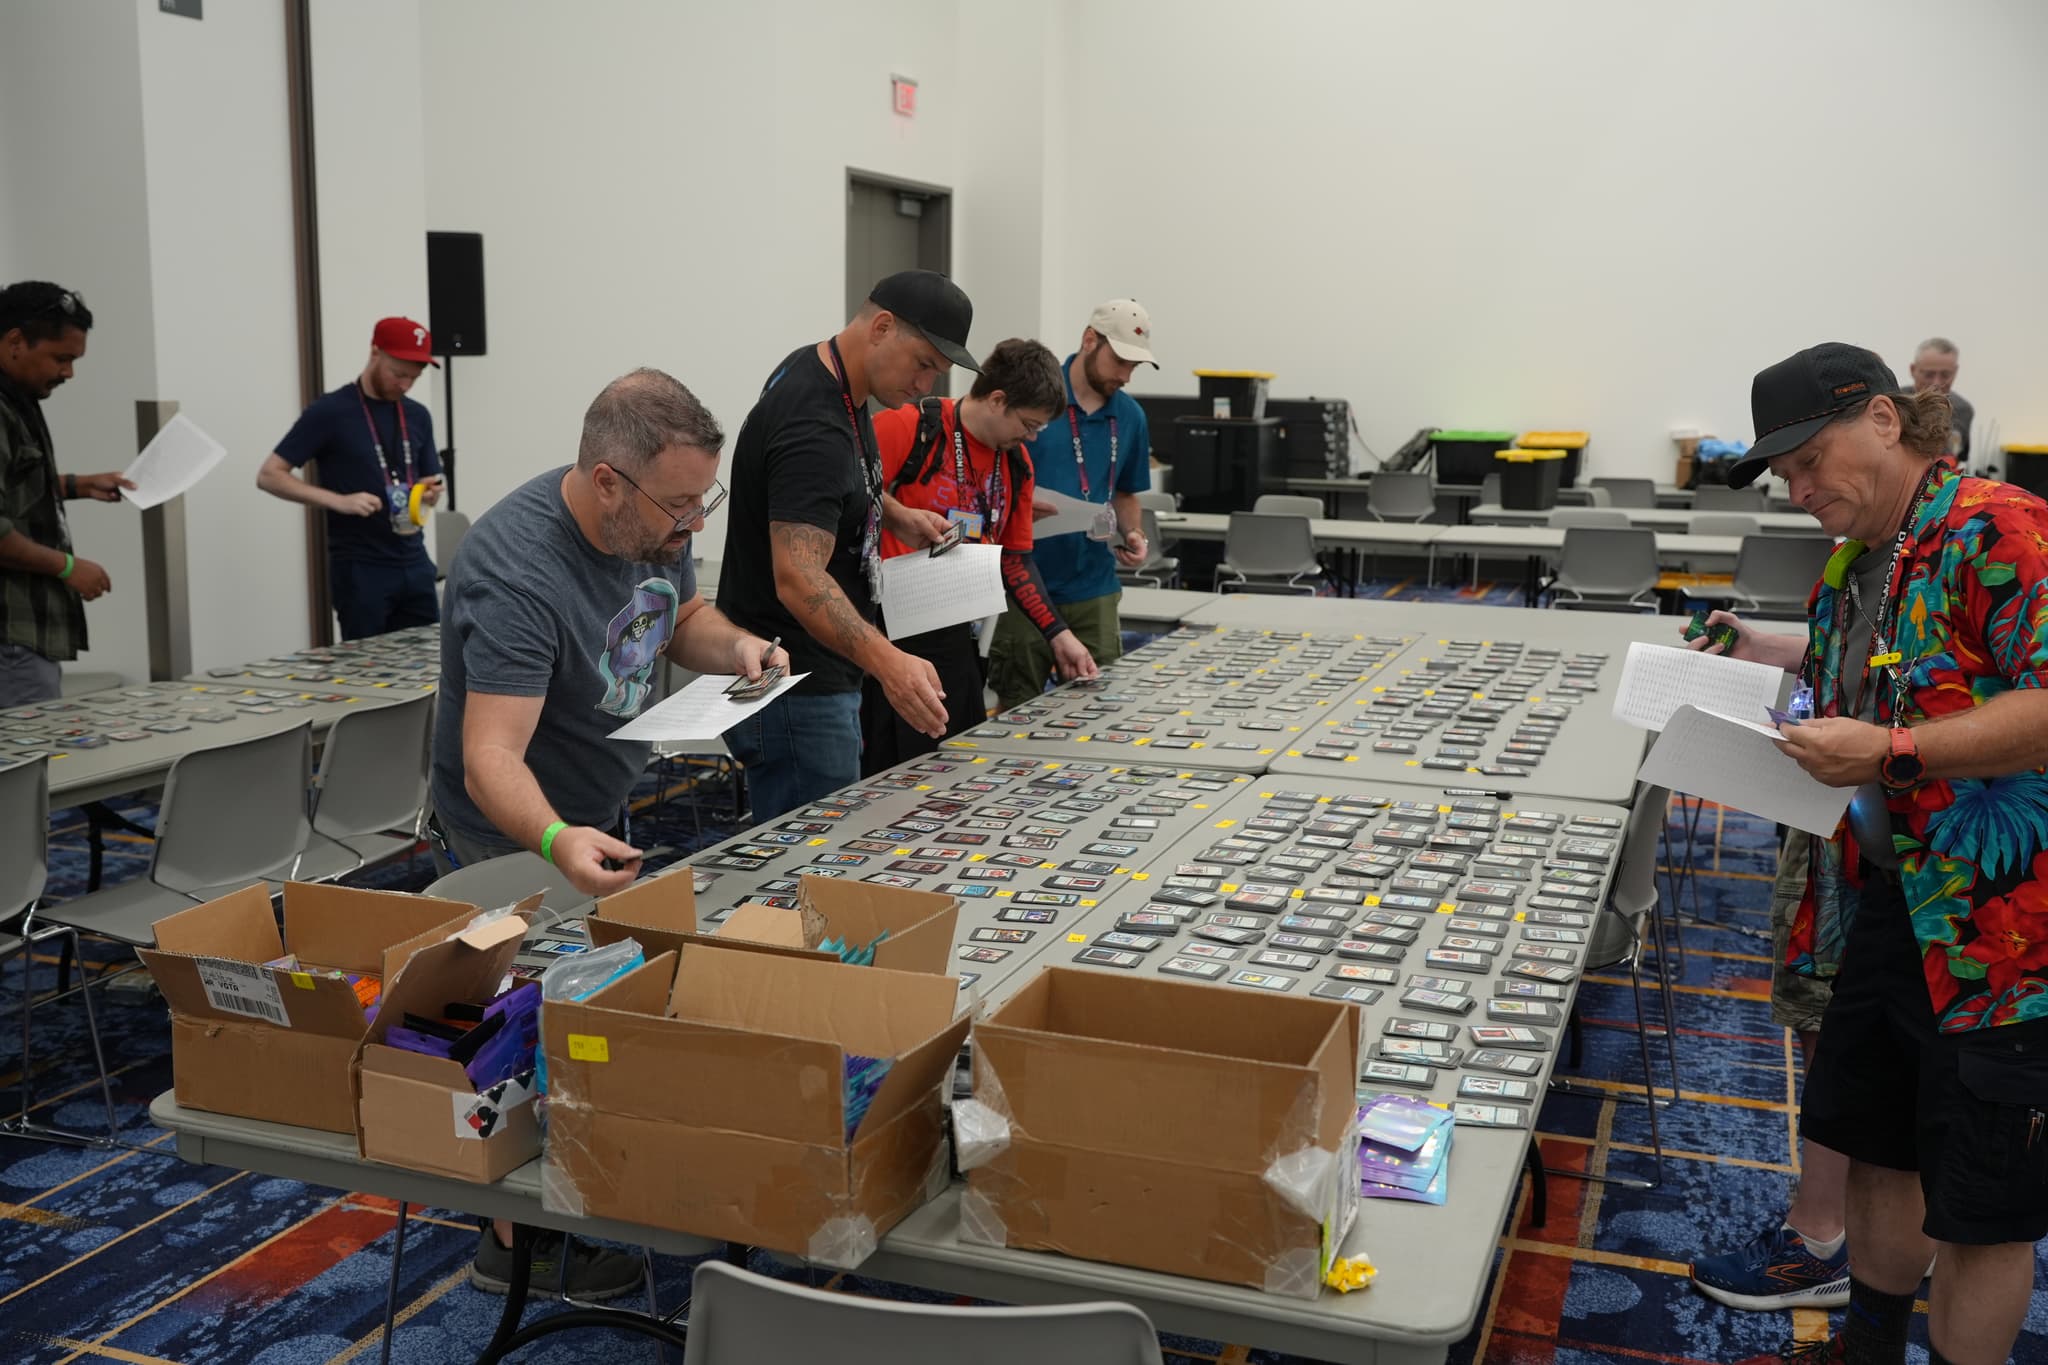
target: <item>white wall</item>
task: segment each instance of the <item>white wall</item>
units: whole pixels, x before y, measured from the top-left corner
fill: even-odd
[[[422,9],[430,227],[484,233],[491,354],[461,363],[455,391],[461,507],[475,513],[533,474],[573,459],[583,410],[605,382],[636,365],[656,365],[684,380],[735,436],[762,383],[782,356],[844,322],[844,181],[847,167],[950,186],[961,181],[958,111],[962,86],[953,0],[880,0],[855,6],[812,0],[736,5],[636,0],[576,7],[531,0],[438,0]],[[888,104],[892,72],[920,80],[920,116],[900,121]],[[717,557],[724,533],[716,524],[700,537],[702,551]]]
[[[185,413],[227,447],[230,456],[202,489],[185,499],[194,668],[226,664],[302,647],[309,637],[302,519],[254,487],[254,472],[300,410],[283,7],[275,4],[220,4],[207,7],[203,23],[160,14],[154,0],[134,0],[139,19],[144,139],[150,184],[148,228],[155,306],[155,339],[160,397],[178,399]]]
[[[1055,62],[1068,93],[1046,201],[1047,324],[1066,323],[1103,296],[1132,293],[1153,309],[1164,388],[1192,393],[1194,367],[1272,369],[1277,392],[1350,397],[1369,441],[1384,454],[1421,425],[1589,428],[1593,473],[1670,475],[1674,423],[1749,437],[1748,381],[1755,370],[1820,339],[1847,339],[1879,349],[1902,374],[1916,340],[1939,331],[1962,345],[1961,389],[2012,438],[2048,439],[2048,332],[2039,324],[2048,296],[2048,106],[2038,98],[2037,59],[2048,47],[2048,8],[2028,0],[1976,0],[1935,10],[1903,0],[1865,0],[1846,21],[1841,7],[1754,0],[1690,7],[1593,0],[1564,5],[1229,4],[1222,0],[1067,1]]]
[[[49,279],[79,290],[95,313],[95,326],[74,378],[45,405],[62,471],[88,473],[123,468],[136,454],[135,401],[158,397],[149,252],[138,29],[133,7],[117,4],[10,6],[0,10],[0,263],[0,280]],[[92,648],[73,667],[147,678],[148,656],[139,517],[127,504],[67,503],[76,551],[108,568],[114,591],[87,607]]]

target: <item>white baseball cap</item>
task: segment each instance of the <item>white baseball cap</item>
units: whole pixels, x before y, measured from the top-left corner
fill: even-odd
[[[1148,311],[1134,299],[1113,299],[1098,306],[1091,315],[1088,326],[1102,336],[1117,356],[1129,362],[1158,364],[1151,351],[1152,328]]]

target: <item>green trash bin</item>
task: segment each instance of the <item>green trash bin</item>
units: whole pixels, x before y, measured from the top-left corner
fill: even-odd
[[[1555,506],[1567,452],[1561,450],[1517,448],[1496,451],[1494,455],[1500,474],[1500,505],[1505,509],[1546,511]]]
[[[1498,468],[1493,458],[1495,452],[1512,443],[1517,433],[1510,431],[1447,429],[1434,432],[1431,439],[1434,456],[1434,476],[1437,483],[1477,485]]]

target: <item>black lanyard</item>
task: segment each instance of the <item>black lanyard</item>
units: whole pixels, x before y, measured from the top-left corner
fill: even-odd
[[[371,437],[376,456],[388,475],[396,479],[398,471],[391,466],[359,380],[356,387],[360,407]],[[413,462],[405,413],[402,398],[393,403],[396,409],[399,438],[404,458],[404,484],[409,487],[413,482]]]
[[[1072,445],[1083,499],[1093,499],[1085,465],[1078,410],[1075,405],[1070,403],[1067,409]],[[1109,481],[1114,481],[1118,458],[1118,434],[1117,419],[1112,415],[1108,418],[1110,442]]]
[[[882,480],[878,458],[870,451],[865,431],[859,418],[858,408],[851,394],[850,385],[836,339],[828,339],[828,346],[847,415],[853,430],[860,462],[864,485],[871,504],[878,507]]]
[[[993,464],[988,479],[971,489],[983,524],[983,542],[993,542],[997,537],[996,522],[1000,515],[1000,508],[992,505],[990,487],[999,475]],[[971,493],[967,475],[966,444],[957,404],[954,409],[954,426],[953,439],[956,488],[960,497],[965,498]]]

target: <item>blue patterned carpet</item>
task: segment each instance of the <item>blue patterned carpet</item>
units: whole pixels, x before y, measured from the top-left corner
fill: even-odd
[[[1702,826],[1697,918],[1688,902],[1678,1009],[1683,1099],[1664,1112],[1665,1184],[1648,1193],[1551,1176],[1548,1221],[1531,1225],[1526,1191],[1505,1234],[1480,1324],[1450,1351],[1451,1362],[1731,1361],[1776,1349],[1794,1329],[1817,1336],[1823,1314],[1739,1314],[1692,1291],[1686,1269],[1694,1254],[1745,1240],[1784,1209],[1795,1172],[1792,1101],[1794,1044],[1768,1021],[1767,898],[1776,855],[1770,827],[1709,808]],[[186,1365],[330,1365],[377,1360],[395,1211],[388,1201],[225,1169],[188,1166],[168,1154],[82,1151],[0,1138],[0,1362],[116,1361]],[[463,1215],[429,1210],[411,1223],[400,1278],[401,1321],[391,1359],[421,1365],[471,1359],[490,1334],[502,1301],[470,1289],[464,1276],[478,1233]],[[114,989],[99,997],[124,1137],[164,1152],[170,1139],[147,1124],[147,1102],[170,1084],[167,1019],[157,996]],[[1548,1165],[1649,1173],[1652,1163],[1643,1106],[1556,1093],[1542,1107],[1538,1133]],[[39,1013],[35,1065],[40,1118],[91,1131],[102,1122],[76,1000]],[[1590,976],[1580,996],[1587,1051],[1580,1075],[1622,1086],[1639,1073],[1627,979]],[[635,836],[686,850],[724,835],[731,793],[710,783],[647,813]],[[586,1333],[549,1339],[516,1357],[527,1362],[647,1361],[648,1344]],[[83,818],[68,810],[56,817],[53,896],[74,895],[84,884]],[[1245,1345],[1163,1338],[1170,1365],[1213,1362],[1314,1365]],[[0,1084],[13,1085],[21,1059],[14,1024],[23,974],[11,964],[0,984]],[[2016,1359],[2048,1361],[2048,1294],[2038,1293]],[[691,1263],[658,1257],[658,1295],[665,1309],[682,1301]],[[146,866],[146,843],[114,840],[108,862],[110,882]],[[378,875],[378,884],[422,886],[432,874],[425,857]],[[900,1298],[934,1299],[920,1291],[843,1276],[839,1288]],[[34,963],[33,989],[53,987],[54,962]],[[1925,1306],[1915,1325],[1911,1360],[1924,1361]],[[1383,1264],[1401,1256],[1400,1246],[1368,1247]],[[154,810],[138,803],[131,812],[146,824]],[[762,1259],[757,1270],[792,1273]]]

